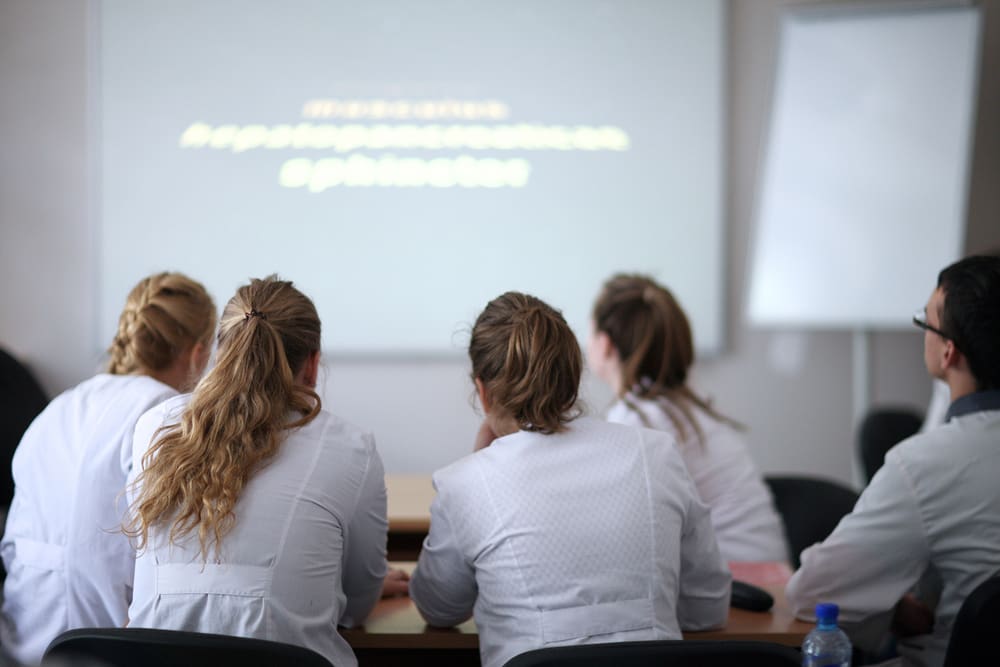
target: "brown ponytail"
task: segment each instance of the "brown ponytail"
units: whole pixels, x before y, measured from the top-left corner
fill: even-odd
[[[494,404],[502,413],[515,419],[521,429],[546,433],[562,431],[579,413],[576,407],[582,364],[581,352],[575,337],[560,313],[535,297],[515,292],[508,292],[490,302],[477,319],[473,329],[469,350],[473,378],[483,382]]]
[[[120,316],[117,333],[108,351],[109,357],[107,373],[120,375],[132,373],[160,371],[170,366],[181,352],[198,342],[209,342],[215,325],[215,306],[210,296],[201,284],[180,273],[160,273],[143,279],[129,293],[125,307]]]
[[[675,427],[682,442],[687,439],[687,426],[693,431],[698,441],[703,442],[703,436],[693,416],[692,407],[699,409],[714,419],[742,429],[740,424],[716,412],[707,401],[697,396],[687,385],[688,373],[695,360],[693,339],[688,318],[670,291],[646,276],[617,274],[606,282],[595,304],[592,315],[596,330],[607,334],[621,361],[621,399],[630,391],[639,397],[656,401]]]
[[[235,520],[233,510],[249,478],[276,454],[287,430],[307,424],[320,412],[320,399],[313,389],[295,382],[295,376],[310,355],[320,349],[320,323],[313,303],[290,283],[271,277],[241,287],[225,308],[220,325],[217,363],[198,385],[178,424],[160,436],[143,458],[144,469],[135,483],[141,490],[132,507],[125,533],[136,539],[138,549],[146,547],[150,527],[171,522],[169,540],[173,542],[197,528],[202,558],[207,560],[210,544],[215,543],[216,553]],[[289,421],[289,413],[301,415]]]

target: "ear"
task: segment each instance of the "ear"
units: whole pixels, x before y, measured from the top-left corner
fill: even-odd
[[[605,331],[595,331],[592,336],[594,351],[600,360],[605,361],[617,355],[617,351],[612,343],[610,336]]]
[[[201,376],[204,372],[209,360],[211,349],[211,345],[203,342],[195,342],[189,350],[188,362],[189,372],[192,377],[197,378]]]
[[[942,371],[952,368],[959,369],[964,367],[965,359],[961,352],[950,339],[946,339],[944,347],[941,356],[941,367]]]
[[[491,409],[491,400],[487,388],[480,378],[476,377],[474,380],[478,397],[482,406],[484,413],[488,415]]]
[[[299,373],[297,379],[300,383],[314,389],[318,380],[318,373],[320,354],[318,349],[307,356]]]

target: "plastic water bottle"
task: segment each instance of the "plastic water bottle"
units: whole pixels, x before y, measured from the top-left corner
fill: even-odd
[[[802,645],[802,667],[851,667],[852,645],[848,637],[837,625],[839,610],[837,604],[827,603],[819,603],[814,610],[817,620],[817,627],[807,635]]]

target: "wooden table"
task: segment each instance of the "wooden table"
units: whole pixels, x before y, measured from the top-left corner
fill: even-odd
[[[387,512],[389,525],[388,544],[388,558],[392,561],[408,561],[417,559],[424,538],[429,528],[430,518],[430,505],[435,495],[430,475],[386,475],[387,498],[388,502]]]
[[[407,532],[422,531],[426,534],[430,521],[430,506],[435,496],[431,476],[424,474],[392,474],[385,476],[387,490],[389,530]]]
[[[475,623],[470,620],[454,628],[442,629],[427,627],[409,597],[380,600],[362,628],[340,631],[358,655],[360,665],[389,665],[406,655],[411,660],[430,660],[443,665],[461,665],[478,664],[478,637]],[[738,578],[758,584],[774,596],[776,605],[768,612],[752,612],[731,608],[726,628],[719,630],[683,633],[685,639],[767,641],[798,647],[814,625],[794,619],[784,595],[784,581],[789,573],[786,566],[783,572],[772,566],[754,581],[755,569],[744,564],[731,564]],[[393,563],[394,568],[412,569],[414,563]]]

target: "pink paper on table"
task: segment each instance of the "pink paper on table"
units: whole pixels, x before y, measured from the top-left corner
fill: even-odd
[[[760,586],[784,586],[792,575],[792,571],[788,564],[783,562],[729,562],[728,564],[734,579]]]

